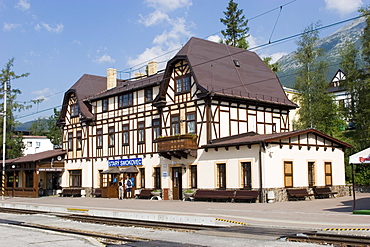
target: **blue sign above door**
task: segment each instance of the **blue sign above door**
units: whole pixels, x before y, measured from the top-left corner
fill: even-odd
[[[108,161],[108,165],[109,167],[120,166],[137,166],[142,165],[142,158],[136,158],[132,159],[128,159],[110,160]]]

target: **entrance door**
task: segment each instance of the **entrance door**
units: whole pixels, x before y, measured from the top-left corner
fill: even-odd
[[[181,200],[182,198],[182,168],[180,167],[173,167],[172,170],[172,175],[173,189],[173,200]]]
[[[108,198],[118,198],[118,189],[117,191],[118,186],[119,174],[108,174]]]

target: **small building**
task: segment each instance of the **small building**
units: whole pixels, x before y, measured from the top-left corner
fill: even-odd
[[[64,171],[64,160],[66,152],[60,149],[56,149],[28,155],[13,159],[6,160],[5,169],[5,195],[13,197],[36,197],[46,195],[56,195],[57,190],[61,188],[60,183],[62,175]]]
[[[23,138],[23,142],[25,147],[23,151],[24,155],[33,154],[42,152],[55,149],[54,148],[54,146],[49,139],[45,136],[38,136],[24,135]]]
[[[288,99],[277,77],[254,52],[192,37],[169,62],[163,72],[156,71],[154,62],[150,63],[148,76],[131,80],[117,80],[115,69],[108,69],[107,77],[84,75],[65,93],[59,124],[63,127],[63,148],[66,152],[65,171],[62,177],[62,187],[81,187],[89,194],[98,188],[108,191],[104,197],[116,197],[118,182],[128,177],[134,181],[134,190],[147,188],[161,190],[163,199],[181,200],[185,189],[233,190],[237,189],[258,190],[260,194],[259,202],[264,202],[266,192],[273,190],[279,200],[286,200],[286,188],[309,188],[313,186],[329,186],[338,192],[345,193],[344,149],[351,146],[316,130],[291,131],[290,112],[298,106]]]

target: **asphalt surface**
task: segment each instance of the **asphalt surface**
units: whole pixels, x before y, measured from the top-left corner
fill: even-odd
[[[141,199],[128,199],[124,200],[101,198],[79,197],[61,197],[54,196],[50,197],[31,198],[7,197],[0,201],[0,206],[27,209],[66,213],[79,213],[111,217],[117,217],[163,221],[216,225],[241,225],[271,227],[325,231],[336,229],[338,231],[358,231],[360,227],[364,233],[370,233],[370,215],[356,215],[352,214],[353,206],[353,200],[352,196],[322,199],[316,199],[301,201],[294,201],[270,203],[236,203],[214,202],[184,201],[151,200]],[[356,193],[356,209],[370,209],[370,193]]]

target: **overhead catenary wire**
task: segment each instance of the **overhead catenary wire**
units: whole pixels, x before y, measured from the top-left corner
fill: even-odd
[[[364,14],[354,17],[341,21],[333,23],[328,25],[322,26],[306,32],[300,33],[283,38],[260,45],[250,48],[249,51],[255,50],[264,47],[271,45],[275,45],[279,43],[287,41],[300,36],[305,33],[307,33],[322,30],[328,28],[348,22],[368,15],[370,14]],[[58,106],[57,106],[46,109],[33,113],[17,117],[15,119],[19,119],[30,116],[53,109],[64,105],[60,105]],[[223,56],[216,59],[211,60],[203,63],[192,65],[192,67],[199,66],[203,64],[207,63],[220,59],[224,58],[226,56]],[[174,49],[162,55],[160,55],[152,59],[147,61],[147,62],[151,61],[156,58],[161,57],[177,50],[179,49]],[[241,50],[241,51],[231,54],[234,55],[241,53],[246,51],[245,50]],[[297,0],[295,0],[290,2],[290,3],[295,1]],[[124,70],[123,70],[119,72],[124,72]],[[255,83],[259,83],[257,82],[252,82]]]

